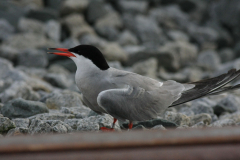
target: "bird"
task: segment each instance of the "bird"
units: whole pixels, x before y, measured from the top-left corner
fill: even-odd
[[[110,131],[114,130],[114,127],[117,120],[129,121],[128,128],[132,130],[133,122],[150,120],[162,115],[163,115],[167,108],[175,106],[200,98],[211,95],[219,94],[228,91],[240,88],[240,84],[232,86],[225,86],[230,82],[237,78],[240,74],[240,70],[232,69],[226,73],[213,78],[204,79],[199,81],[186,83],[180,83],[173,80],[169,80],[161,82],[157,80],[131,72],[117,69],[109,66],[102,52],[96,46],[82,44],[72,48],[48,48],[49,52],[47,53],[68,57],[73,60],[77,67],[75,75],[75,81],[77,86],[82,94],[82,101],[92,110],[100,114],[110,114],[113,118],[112,128],[101,127],[100,130],[106,131]]]

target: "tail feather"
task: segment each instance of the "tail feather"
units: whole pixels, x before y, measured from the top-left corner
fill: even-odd
[[[193,84],[196,86],[193,88],[183,92],[180,98],[176,101],[169,107],[171,107],[188,102],[189,101],[209,95],[220,93],[234,89],[236,89],[240,87],[239,85],[222,88],[223,87],[235,79],[240,75],[240,70],[232,69],[228,71],[228,73],[212,78],[207,79],[189,83],[189,84]]]

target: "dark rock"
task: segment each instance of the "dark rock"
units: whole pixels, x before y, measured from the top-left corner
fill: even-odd
[[[8,102],[1,108],[1,112],[5,117],[12,118],[25,118],[38,114],[42,113],[46,113],[50,111],[48,110],[47,106],[43,103],[34,101],[29,101],[22,99],[18,98],[20,99],[15,99]]]
[[[5,117],[0,117],[0,133],[5,133],[11,129],[16,127],[13,121],[12,122],[9,118]]]
[[[234,51],[235,57],[240,57],[240,41],[236,43],[234,47]]]
[[[20,65],[28,67],[33,67],[40,68],[38,67],[42,68],[41,67],[43,68],[47,66],[48,64],[48,60],[45,52],[40,50],[31,49],[23,51],[20,55],[19,53],[18,60],[18,65]]]
[[[8,46],[7,46],[4,45],[0,46],[0,57],[6,58],[7,59],[11,61],[15,61],[17,56],[19,53],[20,52],[16,49]]]
[[[178,125],[173,122],[167,120],[161,119],[153,119],[153,120],[138,122],[135,124],[133,124],[133,128],[134,127],[141,125],[144,126],[144,127],[149,129],[155,127],[153,126],[161,125],[165,127],[166,128],[176,128]],[[128,128],[128,123],[124,123],[123,122],[122,127],[127,128]]]
[[[229,48],[225,48],[221,50],[220,49],[219,55],[221,59],[221,62],[224,63],[230,61],[232,61],[234,59],[234,55],[233,51]]]
[[[44,5],[49,8],[59,11],[62,6],[62,5],[64,1],[62,0],[46,0],[48,1],[44,1]]]
[[[99,35],[102,37],[106,38],[107,40],[112,41],[117,40],[117,39],[119,36],[119,31],[113,27],[109,26],[102,26],[100,27],[96,27],[96,31],[98,34]]]
[[[58,19],[59,17],[59,15],[57,11],[50,9],[41,9],[37,10],[29,10],[27,14],[26,15],[27,18],[35,19],[43,22],[46,22],[52,19]]]
[[[4,40],[8,38],[9,36],[13,34],[15,30],[13,26],[12,25],[8,23],[9,22],[4,19],[0,19],[0,40]]]
[[[119,12],[126,13],[137,14],[142,13],[140,14],[146,13],[146,12],[148,8],[148,1],[142,1],[126,0],[119,0],[121,1],[117,1],[117,8],[121,11]]]
[[[87,14],[86,17],[88,21],[88,22],[92,23],[96,22],[99,18],[104,16],[105,15],[109,12],[113,10],[112,7],[113,6],[107,5],[103,2],[105,1],[99,0],[97,1],[91,1],[88,6],[87,10]]]
[[[0,58],[0,79],[5,78],[9,72],[10,71],[14,70],[13,69],[13,65],[10,61],[6,60],[8,59]]]
[[[239,97],[232,95],[228,95],[228,96],[220,101],[213,109],[214,109],[214,113],[217,115],[221,115],[223,112],[227,112],[232,113],[238,111],[236,110],[240,110],[240,101]]]

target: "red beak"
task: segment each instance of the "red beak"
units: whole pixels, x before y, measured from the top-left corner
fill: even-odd
[[[48,50],[52,50],[63,51],[61,52],[54,52],[56,51],[52,52],[48,52],[49,54],[53,54],[62,56],[73,57],[77,57],[75,55],[68,51],[68,49],[64,48],[48,48]]]

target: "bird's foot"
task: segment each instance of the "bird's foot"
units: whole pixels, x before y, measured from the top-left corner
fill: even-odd
[[[114,128],[110,128],[102,127],[99,129],[102,131],[111,132],[109,131],[114,131]]]

